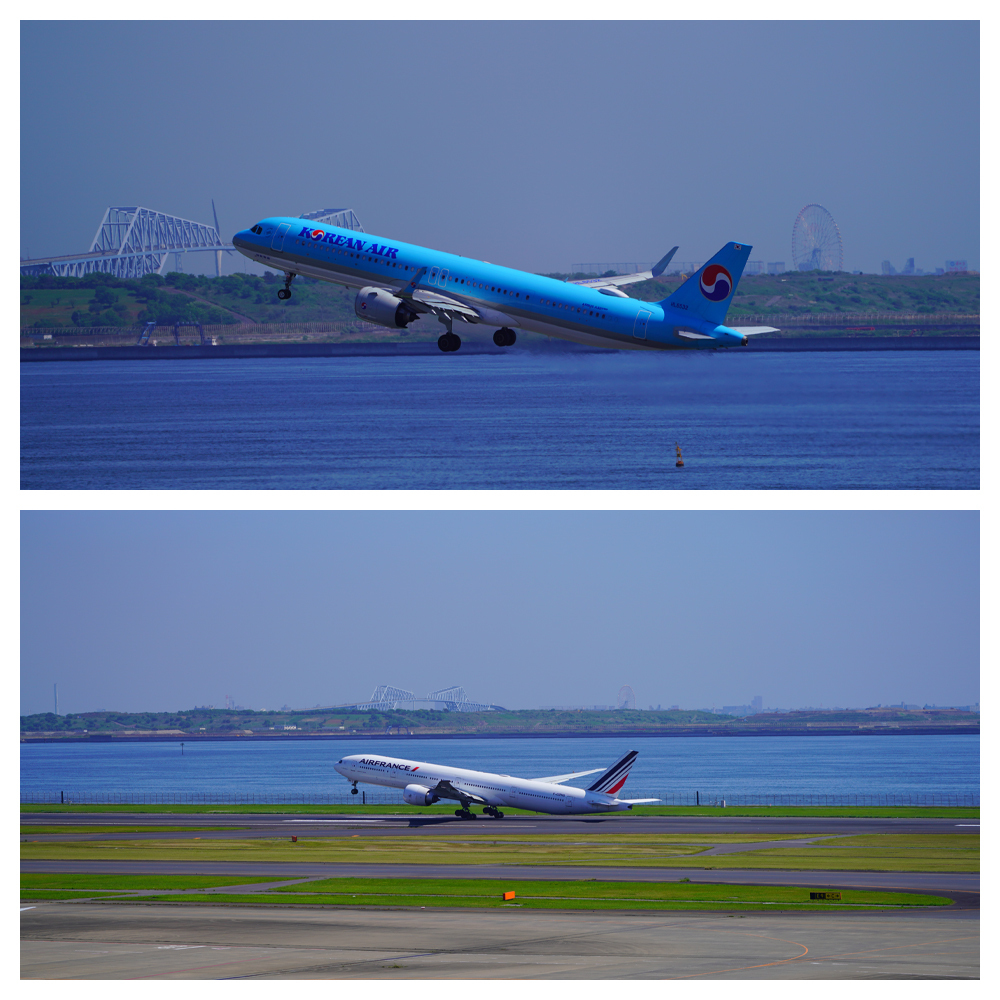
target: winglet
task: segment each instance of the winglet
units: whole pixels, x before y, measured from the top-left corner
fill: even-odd
[[[659,277],[664,271],[679,248],[678,246],[674,246],[652,269],[651,272],[654,277]]]
[[[396,292],[396,295],[404,298],[412,296],[420,280],[427,271],[429,269],[425,266],[416,272],[402,289]]]

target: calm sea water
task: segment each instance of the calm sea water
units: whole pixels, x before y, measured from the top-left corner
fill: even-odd
[[[331,766],[346,754],[368,752],[533,777],[606,766],[627,750],[637,749],[640,754],[629,778],[628,790],[633,796],[694,794],[722,797],[756,793],[831,795],[979,794],[979,736],[816,737],[634,738],[419,740],[397,739],[319,742],[255,743],[226,742],[186,743],[183,756],[178,743],[21,744],[21,794],[78,796],[120,793],[195,793],[200,794],[314,796],[348,791],[348,784]]]
[[[979,484],[979,354],[973,351],[839,353],[530,354],[386,358],[185,360],[152,362],[22,363],[22,489],[592,489],[977,489]],[[674,442],[681,444],[686,467],[675,468]]]

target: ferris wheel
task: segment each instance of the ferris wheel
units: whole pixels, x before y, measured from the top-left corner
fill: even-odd
[[[624,685],[620,690],[618,694],[617,709],[630,709],[634,710],[636,707],[636,699],[632,688],[628,685]]]
[[[793,266],[800,271],[820,270],[825,271],[843,271],[843,249],[840,230],[832,216],[825,208],[817,204],[809,204],[800,211],[793,226],[792,241],[792,252]]]

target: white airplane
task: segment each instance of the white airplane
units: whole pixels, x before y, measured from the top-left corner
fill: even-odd
[[[462,819],[476,819],[470,808],[474,805],[483,806],[482,813],[496,819],[503,819],[502,806],[555,814],[588,813],[629,810],[636,804],[658,802],[660,799],[623,799],[617,797],[637,756],[638,751],[630,751],[609,768],[587,789],[562,786],[569,779],[599,772],[601,768],[533,779],[529,779],[369,754],[360,754],[342,758],[334,767],[353,784],[352,793],[356,795],[358,782],[403,789],[403,799],[411,805],[430,805],[442,799],[458,801],[461,806],[454,814]]]

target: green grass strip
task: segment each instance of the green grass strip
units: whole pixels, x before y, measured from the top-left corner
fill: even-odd
[[[973,835],[895,835],[901,839],[888,847],[828,847],[824,841],[800,847],[760,849],[721,855],[702,855],[710,843],[747,843],[746,839],[730,841],[725,834],[714,837],[649,834],[549,835],[527,837],[471,836],[462,838],[427,835],[408,839],[403,850],[397,838],[358,835],[347,837],[306,837],[293,845],[288,837],[241,839],[34,842],[21,844],[22,858],[34,860],[153,860],[194,862],[215,861],[265,863],[294,861],[307,862],[539,865],[579,865],[700,868],[868,870],[952,872],[978,871],[978,837]],[[924,837],[911,848],[898,846],[911,836]]]
[[[274,882],[289,879],[287,874],[233,877],[222,875],[169,875],[147,874],[125,875],[109,874],[39,873],[21,873],[21,890],[57,889],[62,890],[147,890],[194,889]]]
[[[156,895],[133,897],[136,901],[257,905],[456,907],[495,908],[512,907],[562,909],[676,909],[759,910],[771,909],[848,910],[949,905],[950,899],[931,895],[870,891],[842,890],[842,901],[821,902],[809,900],[809,888],[681,883],[419,879],[326,879],[258,894],[210,894]],[[502,893],[512,890],[516,893],[513,903],[503,901]]]
[[[50,826],[22,826],[20,832],[22,836],[43,835],[76,834],[152,833],[173,832],[231,831],[243,829],[241,827],[225,826],[175,826],[165,825],[135,826],[94,826],[72,825],[52,825]]]
[[[21,813],[103,813],[302,815],[411,816],[453,814],[453,806],[410,807],[403,805],[378,806],[297,804],[269,805],[262,804],[232,805],[219,804],[179,805],[146,804],[142,805],[21,804]],[[719,817],[736,816],[771,817],[923,818],[978,819],[980,815],[979,807],[878,807],[856,806],[831,807],[751,806],[722,809],[708,806],[637,806],[630,812],[610,814],[623,821],[638,815]],[[504,808],[506,815],[538,815],[529,811]]]
[[[98,892],[54,890],[22,890],[19,897],[23,900],[64,900],[84,898],[96,898],[118,895],[114,892]]]

